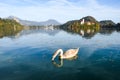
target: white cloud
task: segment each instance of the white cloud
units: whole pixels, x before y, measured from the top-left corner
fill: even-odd
[[[24,6],[20,6],[5,4],[0,3],[0,9],[1,7],[0,12],[1,13],[0,16],[1,16],[5,17],[10,15],[14,15],[23,19],[33,20],[38,21],[43,21],[49,19],[55,19],[61,22],[65,22],[69,20],[75,19],[79,19],[85,16],[90,15],[94,17],[98,20],[106,19],[110,19],[116,22],[120,21],[119,18],[120,20],[120,10],[116,9],[111,7],[105,6],[98,4],[97,0],[87,0],[84,2],[83,1],[81,2],[81,0],[77,2],[71,2],[67,0],[49,0],[43,4],[40,1],[39,3],[35,1],[31,0],[23,0],[26,2],[33,4],[33,5]],[[80,4],[83,3],[86,3],[84,4]]]

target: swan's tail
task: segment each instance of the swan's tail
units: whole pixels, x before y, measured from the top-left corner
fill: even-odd
[[[79,52],[79,48],[77,48],[77,54]]]

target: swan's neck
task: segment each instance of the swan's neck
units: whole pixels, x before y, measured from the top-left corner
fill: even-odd
[[[56,56],[60,53],[60,59],[64,58],[63,57],[63,50],[62,49],[58,49],[54,54],[52,58],[52,60],[54,60]]]

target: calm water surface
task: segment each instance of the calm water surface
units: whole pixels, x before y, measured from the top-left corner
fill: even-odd
[[[0,38],[0,80],[120,80],[120,33],[115,31],[110,34],[106,34],[96,33],[95,35],[88,39],[77,34],[69,33],[65,31],[59,30],[26,30],[28,31],[23,31],[19,33],[15,36],[11,36]],[[61,48],[65,51],[68,49],[73,48],[77,48],[79,47],[80,49],[78,55],[76,59],[70,60],[66,60],[60,61],[56,58],[55,62],[50,61],[53,54],[57,49]]]

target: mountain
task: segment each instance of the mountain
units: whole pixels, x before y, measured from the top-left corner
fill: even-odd
[[[104,20],[99,22],[101,26],[115,26],[116,24],[111,20]]]
[[[17,22],[18,22],[23,25],[28,26],[40,26],[53,25],[59,25],[61,24],[57,21],[53,19],[50,19],[46,21],[39,22],[33,21],[23,20],[14,16],[10,16],[6,19],[12,19],[16,21]]]

